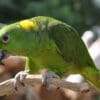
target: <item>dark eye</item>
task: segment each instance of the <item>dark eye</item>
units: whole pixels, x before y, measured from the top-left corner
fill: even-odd
[[[2,38],[2,42],[4,43],[8,43],[10,39],[9,35],[4,35]]]

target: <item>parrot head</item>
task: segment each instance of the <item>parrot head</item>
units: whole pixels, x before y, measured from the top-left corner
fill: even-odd
[[[1,58],[3,57],[1,56],[6,57],[6,55],[11,54],[20,54],[18,55],[22,54],[23,51],[22,48],[25,50],[29,44],[28,45],[28,41],[29,41],[33,40],[31,39],[32,37],[30,33],[35,32],[36,32],[37,28],[37,27],[36,23],[30,20],[22,20],[24,21],[20,21],[18,22],[13,24],[7,25],[0,29],[0,58]]]

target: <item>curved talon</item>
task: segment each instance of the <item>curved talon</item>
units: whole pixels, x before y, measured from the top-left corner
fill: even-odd
[[[18,87],[16,86],[14,86],[14,88],[17,92],[18,91]]]
[[[23,82],[21,82],[21,84],[24,88],[25,87],[25,83]]]
[[[25,79],[28,74],[26,71],[21,71],[15,75],[14,87],[17,92],[18,90],[18,85],[20,82],[22,86],[25,86]]]
[[[48,89],[52,78],[55,78],[60,79],[60,77],[56,74],[54,72],[46,70],[47,69],[45,69],[41,71],[42,77],[42,85],[46,87]]]

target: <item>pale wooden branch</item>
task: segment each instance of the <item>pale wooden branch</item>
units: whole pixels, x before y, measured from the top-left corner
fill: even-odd
[[[79,84],[63,81],[65,80],[55,79],[55,78],[51,80],[51,85],[55,85],[55,86],[69,89],[76,91],[78,91],[81,92],[79,91],[91,90],[91,86],[87,83],[86,82],[84,83],[77,83]],[[14,87],[13,83],[14,85],[14,79],[10,79],[8,80],[7,80],[3,82],[0,83],[0,96],[9,95],[17,92],[19,91],[15,91]],[[25,82],[25,86],[29,86],[29,85],[33,87],[37,84],[39,83],[40,85],[41,81],[41,75],[28,75],[26,78]],[[24,87],[19,84],[18,86],[18,90],[22,89]]]

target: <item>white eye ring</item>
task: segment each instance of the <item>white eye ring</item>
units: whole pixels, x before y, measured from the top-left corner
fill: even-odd
[[[10,39],[10,36],[8,35],[4,35],[2,38],[2,42],[4,43],[8,43]]]

